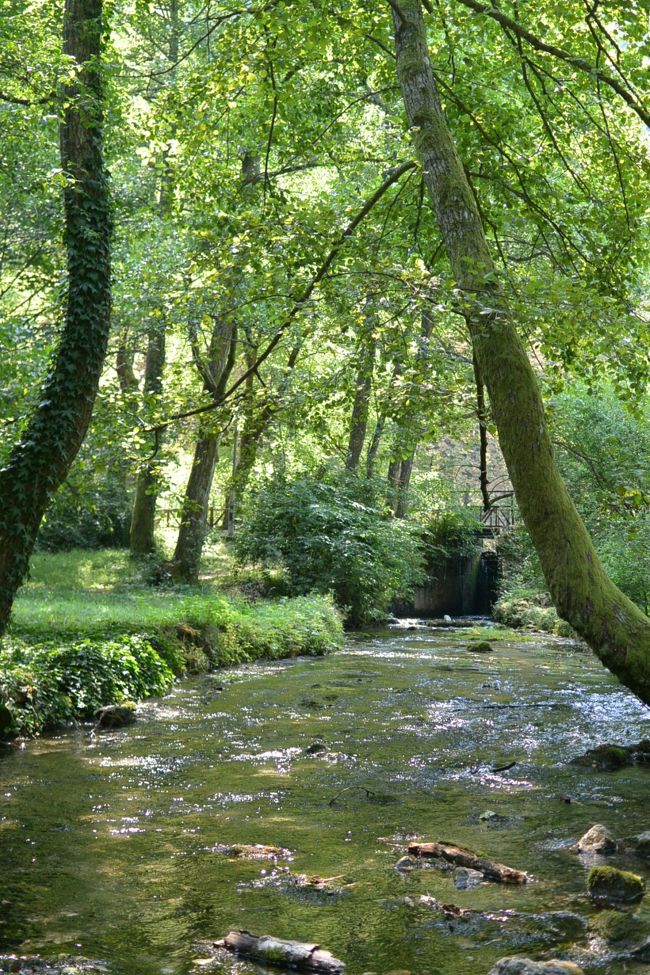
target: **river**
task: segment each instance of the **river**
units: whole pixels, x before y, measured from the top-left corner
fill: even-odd
[[[469,653],[467,631],[401,627],[351,637],[345,650],[327,657],[246,666],[180,682],[165,699],[143,704],[136,726],[95,735],[87,726],[0,752],[1,906],[0,945],[4,951],[81,954],[106,960],[117,975],[188,975],[205,951],[196,945],[235,928],[319,943],[347,963],[347,974],[482,975],[504,954],[544,955],[576,936],[550,921],[541,924],[450,925],[417,900],[423,893],[477,911],[572,912],[586,919],[593,911],[584,895],[587,865],[567,847],[598,821],[622,838],[650,828],[647,768],[600,773],[567,764],[571,758],[602,741],[629,743],[650,736],[650,712],[616,682],[592,655],[571,642],[537,636],[495,641],[492,654]],[[486,883],[477,889],[455,890],[451,874],[431,869],[395,870],[410,836],[456,842],[535,876],[525,888]],[[345,896],[319,896],[286,887],[276,879],[287,870],[337,879]],[[232,859],[221,847],[260,843],[285,848],[291,855],[274,862]],[[612,975],[627,971],[622,964],[606,969]],[[650,972],[650,965],[634,965],[634,972]]]

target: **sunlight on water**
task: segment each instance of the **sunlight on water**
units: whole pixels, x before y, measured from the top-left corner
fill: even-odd
[[[134,727],[94,737],[87,728],[4,751],[0,762],[2,912],[0,938],[6,950],[79,953],[109,960],[116,975],[190,975],[201,942],[237,928],[320,943],[347,962],[349,975],[400,973],[412,975],[482,975],[502,955],[523,952],[540,956],[585,941],[585,919],[594,912],[583,893],[587,863],[568,849],[593,823],[602,822],[621,838],[648,829],[649,770],[631,768],[607,775],[570,765],[570,759],[601,741],[630,743],[650,736],[650,712],[620,687],[592,656],[569,641],[494,641],[494,653],[480,657],[467,651],[468,631],[417,626],[413,620],[387,630],[351,638],[348,649],[330,657],[246,666],[177,685],[163,702],[146,702]],[[455,889],[452,871],[396,865],[413,837],[456,842],[534,875],[536,881],[522,888],[485,883],[474,889]],[[314,874],[336,879],[346,896],[317,895],[302,888],[291,877]],[[279,848],[287,859],[268,862],[228,851],[258,844]],[[430,897],[471,911],[451,921],[435,913]],[[647,874],[642,865],[619,857],[617,863]],[[247,965],[230,965],[227,971],[250,975]],[[626,968],[611,962],[608,973],[622,975]]]

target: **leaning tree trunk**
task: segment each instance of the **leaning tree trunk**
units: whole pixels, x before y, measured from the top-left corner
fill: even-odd
[[[64,192],[65,233],[67,254],[67,288],[65,321],[51,372],[40,395],[39,402],[0,476],[0,633],[6,629],[16,593],[25,575],[41,521],[53,496],[66,477],[86,433],[89,424],[107,347],[110,321],[111,290],[110,279],[110,202],[102,149],[102,0],[66,0],[63,31],[63,51],[78,66],[75,79],[64,93],[66,108],[60,128],[61,163],[68,180]]]
[[[475,199],[443,113],[430,61],[420,0],[395,0],[392,4],[398,77],[414,144],[458,288],[464,296],[465,314],[480,371],[488,392],[500,442],[520,510],[540,558],[546,581],[560,615],[589,643],[605,665],[645,702],[650,704],[650,620],[610,581],[599,560],[587,531],[567,491],[556,462],[546,424],[542,399],[533,369],[515,327],[492,260]]]

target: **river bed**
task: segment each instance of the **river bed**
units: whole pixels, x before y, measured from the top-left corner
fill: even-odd
[[[0,950],[55,955],[63,953],[107,960],[115,975],[187,975],[200,969],[201,942],[238,929],[319,943],[347,963],[347,975],[482,975],[503,954],[547,956],[581,934],[550,921],[541,925],[452,926],[417,901],[424,894],[477,911],[569,912],[587,920],[594,912],[585,895],[586,862],[567,849],[594,823],[604,823],[619,838],[650,830],[649,769],[633,768],[603,774],[567,763],[600,741],[631,743],[650,736],[650,712],[616,682],[591,654],[570,641],[540,636],[495,641],[492,654],[469,653],[467,631],[404,626],[351,637],[345,650],[327,657],[246,666],[179,683],[165,699],[143,704],[136,726],[95,735],[88,726],[0,752]],[[456,890],[450,873],[425,868],[402,873],[394,868],[412,837],[456,842],[535,876],[525,888],[486,883],[476,889]],[[274,879],[288,870],[335,879],[345,895],[317,897],[286,889]],[[232,844],[270,844],[291,852],[275,861],[248,861],[223,854]],[[611,975],[633,970],[615,962],[606,968]],[[650,964],[634,964],[634,973],[650,973]],[[631,862],[618,855],[611,862],[630,868]],[[650,904],[640,911],[650,924]],[[633,868],[650,878],[638,861]]]

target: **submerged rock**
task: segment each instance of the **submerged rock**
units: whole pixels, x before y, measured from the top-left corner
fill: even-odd
[[[648,932],[644,928],[639,915],[613,910],[602,910],[589,920],[589,933],[611,944],[618,944],[622,942],[638,942],[639,938]]]
[[[597,903],[613,906],[638,903],[643,897],[645,892],[645,885],[643,879],[638,875],[612,867],[599,866],[591,869],[587,877],[587,888],[590,898]]]
[[[320,905],[328,904],[348,895],[351,884],[339,884],[335,882],[341,878],[323,878],[317,875],[295,874],[286,869],[273,872],[267,876],[248,883],[238,885],[238,889],[271,889],[283,894],[291,896],[298,900],[311,904]]]
[[[217,844],[209,851],[221,854],[230,858],[239,858],[253,861],[260,860],[274,860],[281,859],[290,860],[294,857],[290,850],[262,844],[235,844],[231,845]]]
[[[106,963],[99,961],[91,961],[87,959],[75,957],[61,957],[54,961],[46,961],[39,956],[13,955],[0,955],[0,973],[18,972],[22,975],[106,975],[110,970]]]
[[[612,744],[601,744],[583,754],[572,759],[571,764],[592,768],[597,771],[614,771],[629,766],[637,765],[650,767],[650,740],[646,739],[632,745],[624,746]]]
[[[124,703],[105,706],[96,710],[94,714],[96,721],[96,727],[105,728],[119,728],[136,722],[136,706],[134,702],[124,702]]]
[[[494,649],[491,644],[487,641],[481,641],[468,645],[467,650],[471,652],[478,653],[490,653],[494,651]]]
[[[588,853],[604,855],[608,855],[617,851],[618,844],[611,832],[603,824],[595,824],[582,836],[576,845],[576,848],[579,853]]]
[[[328,752],[328,749],[324,742],[320,741],[316,741],[308,746],[304,750],[304,754],[310,756],[322,754]]]
[[[460,867],[453,871],[453,880],[455,888],[461,890],[468,889],[480,886],[484,880],[483,874],[479,871],[468,868]]]
[[[586,923],[583,918],[571,912],[549,912],[537,914],[509,910],[484,912],[460,907],[454,904],[444,904],[429,895],[422,895],[414,906],[427,909],[436,917],[432,925],[442,933],[470,938],[478,944],[488,944],[496,941],[513,949],[552,947],[570,942],[583,937]]]
[[[645,831],[625,841],[626,850],[641,858],[650,860],[650,831]]]
[[[583,975],[583,970],[571,962],[556,960],[552,960],[545,962],[540,962],[529,959],[513,957],[501,959],[491,970],[489,975]]]

